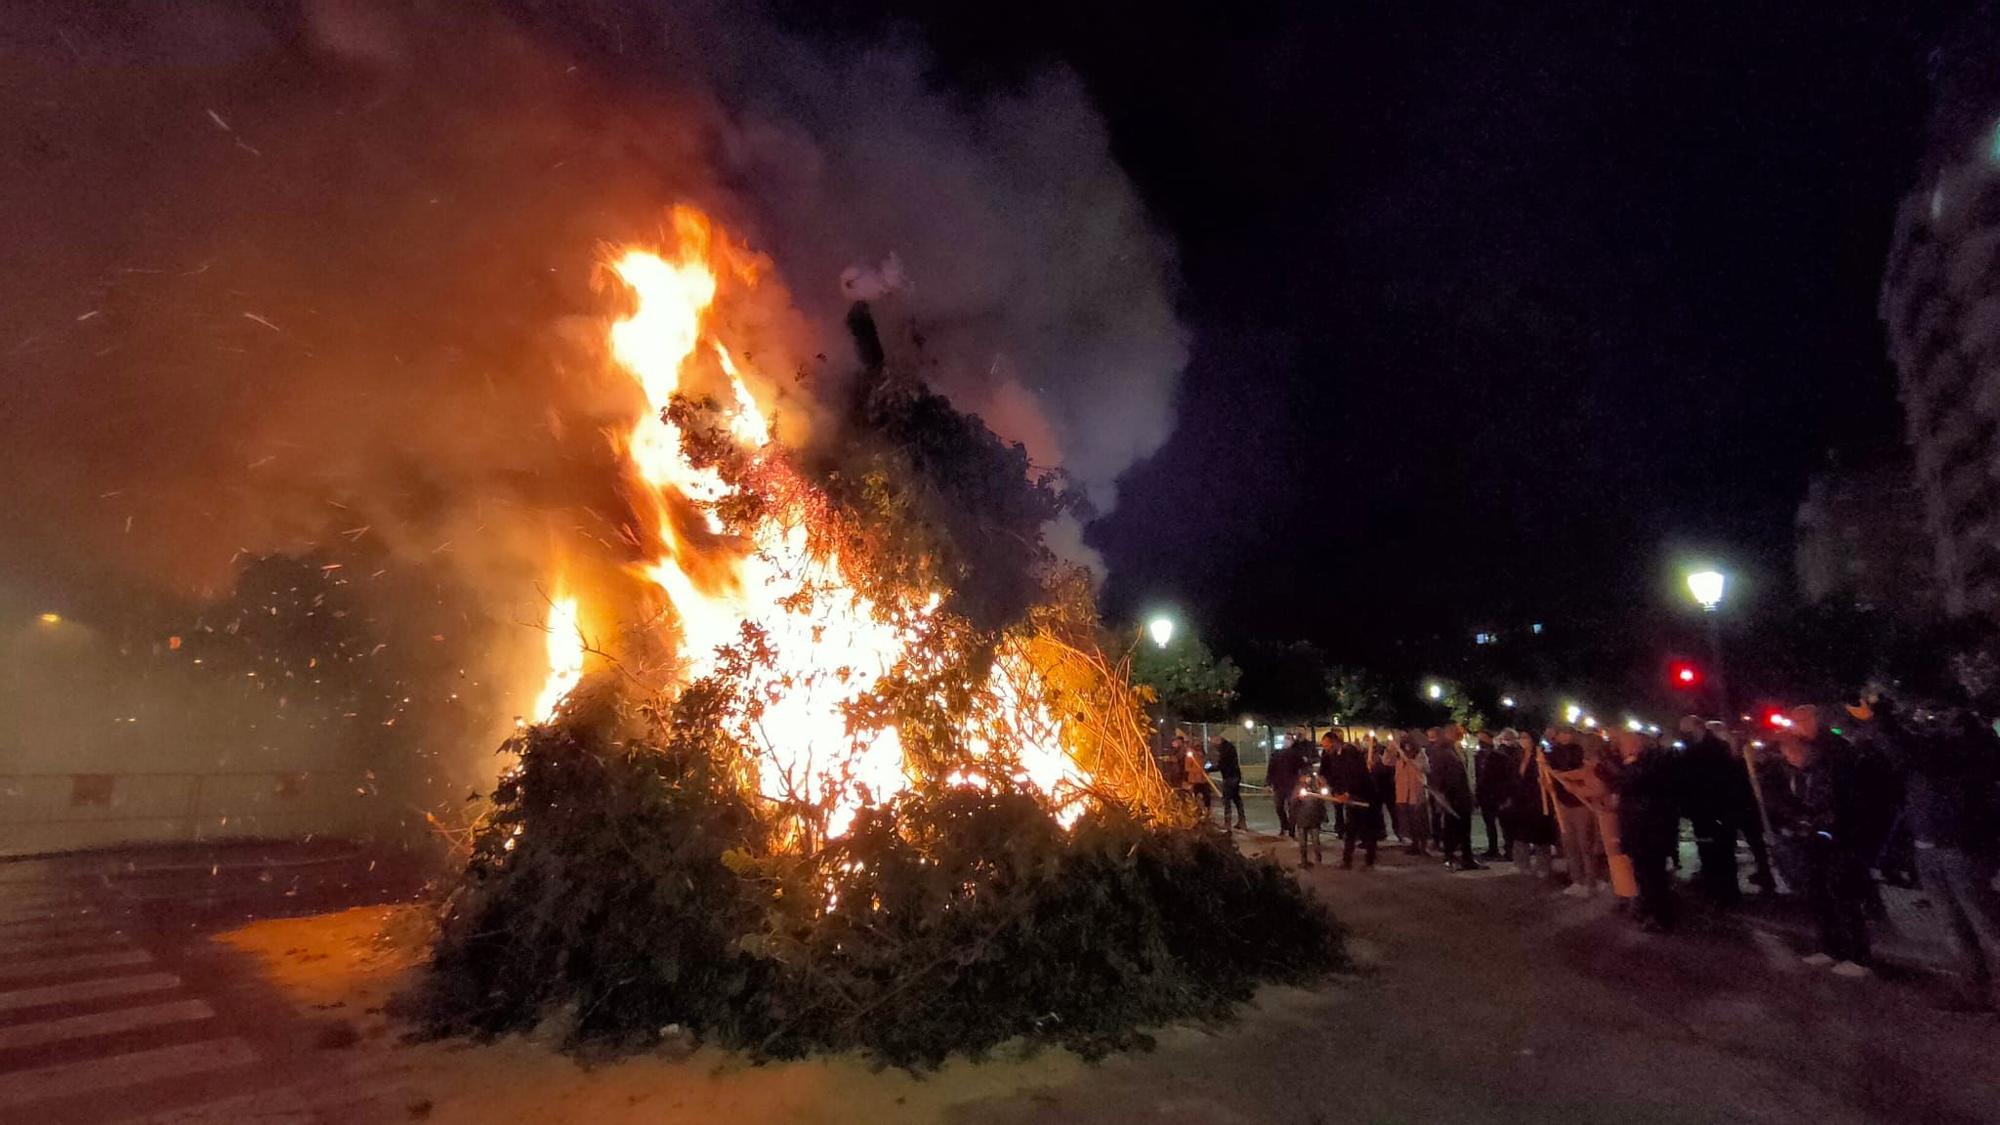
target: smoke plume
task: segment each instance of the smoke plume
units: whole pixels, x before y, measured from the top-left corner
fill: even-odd
[[[887,342],[944,392],[1111,505],[1118,473],[1165,440],[1186,343],[1170,302],[1171,253],[1111,156],[1104,124],[1074,76],[1054,69],[1012,91],[979,99],[935,86],[917,45],[836,51],[791,37],[731,4],[671,13],[639,3],[398,4],[343,0],[106,5],[78,0],[0,10],[0,143],[9,174],[0,178],[0,354],[5,354],[0,567],[9,604],[55,600],[108,614],[140,590],[195,604],[229,594],[245,560],[271,555],[367,558],[370,573],[412,567],[459,593],[489,676],[521,678],[541,644],[528,630],[551,572],[583,555],[619,561],[619,512],[603,425],[632,413],[631,388],[604,374],[600,340],[609,311],[598,265],[606,244],[656,239],[670,203],[699,205],[775,263],[769,308],[740,309],[728,331],[784,394],[836,375],[849,361],[840,316],[859,286],[876,295]]]

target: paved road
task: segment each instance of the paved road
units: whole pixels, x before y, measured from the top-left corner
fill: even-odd
[[[1785,927],[1696,910],[1674,936],[1649,936],[1613,911],[1609,896],[1576,900],[1534,884],[1504,863],[1479,872],[1451,873],[1391,849],[1373,872],[1323,866],[1299,875],[1349,926],[1361,973],[1321,991],[1266,994],[1261,1015],[1213,1032],[1176,1030],[1154,1054],[1115,1057],[1070,1087],[968,1107],[957,1120],[985,1125],[1048,1121],[1327,1125],[1334,1122],[1797,1122],[1921,1121],[1929,1124],[2000,1122],[2000,1019],[1937,1011],[1933,987],[1918,978],[1848,981],[1804,965]],[[1260,833],[1244,843],[1293,867],[1298,853],[1291,841]]]
[[[284,999],[260,983],[256,968],[204,936],[213,929],[251,917],[304,912],[408,894],[414,887],[407,871],[348,849],[292,845],[278,848],[167,849],[0,863],[0,1121],[41,1121],[80,1125],[206,1121],[285,1123],[317,1121],[300,1089],[324,1073],[323,1026],[302,1018]]]

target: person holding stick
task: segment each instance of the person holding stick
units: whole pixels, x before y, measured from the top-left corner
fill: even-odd
[[[1596,893],[1604,860],[1604,850],[1598,818],[1582,796],[1594,786],[1584,748],[1575,729],[1565,727],[1551,731],[1551,746],[1543,751],[1544,774],[1551,781],[1555,810],[1571,885],[1564,893],[1572,897],[1588,897]]]

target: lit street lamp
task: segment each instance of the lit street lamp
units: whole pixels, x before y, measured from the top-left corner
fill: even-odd
[[[1426,694],[1429,699],[1433,701],[1441,701],[1444,695],[1444,688],[1440,683],[1433,681],[1426,686]]]
[[[1696,602],[1701,605],[1705,612],[1714,612],[1722,601],[1726,586],[1726,576],[1720,572],[1710,568],[1688,573],[1686,580],[1689,591]]]
[[[1510,710],[1516,708],[1516,700],[1511,696],[1503,696],[1499,701],[1501,707]]]
[[[1167,647],[1171,640],[1175,630],[1175,624],[1171,618],[1164,615],[1159,615],[1152,618],[1147,625],[1148,634],[1157,646],[1163,649]]]

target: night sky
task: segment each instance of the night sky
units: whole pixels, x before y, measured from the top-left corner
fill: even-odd
[[[943,15],[889,3],[868,16],[816,17],[831,34],[861,37],[913,22],[939,53],[939,81],[978,87],[1057,60],[1080,72],[1111,123],[1116,153],[1181,251],[1181,309],[1195,336],[1174,437],[1123,480],[1121,505],[1089,532],[1111,567],[1105,600],[1114,614],[1176,604],[1226,647],[1252,637],[1310,638],[1342,658],[1365,659],[1382,631],[1451,636],[1487,624],[1605,621],[1665,599],[1676,561],[1697,550],[1724,560],[1765,601],[1789,598],[1793,518],[1808,475],[1836,449],[1850,457],[1897,446],[1901,422],[1874,304],[1895,202],[1914,180],[1924,134],[1924,49],[1940,16],[1815,4],[1783,18],[1742,5],[1298,4],[1192,14],[1139,4],[973,6]]]

